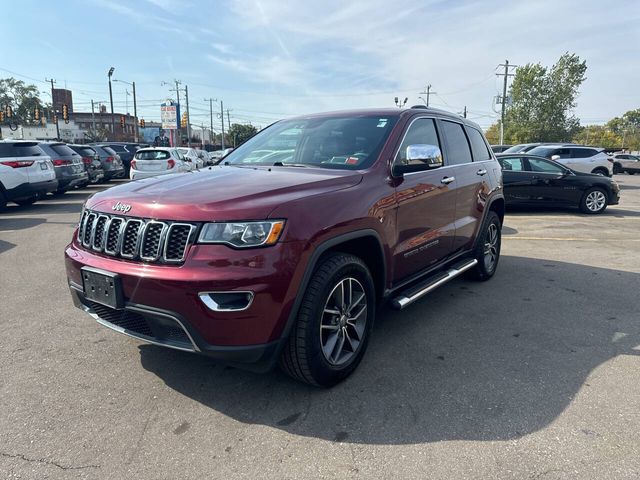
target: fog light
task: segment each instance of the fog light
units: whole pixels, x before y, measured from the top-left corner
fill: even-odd
[[[253,292],[247,291],[230,291],[226,292],[200,292],[199,296],[202,302],[212,311],[221,312],[242,311],[248,309],[252,302],[254,297]]]

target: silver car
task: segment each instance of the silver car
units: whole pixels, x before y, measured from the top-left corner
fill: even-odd
[[[623,173],[625,172],[633,176],[636,173],[640,173],[640,156],[628,154],[624,153],[625,154],[615,154],[613,157],[614,163],[613,167],[614,173]]]

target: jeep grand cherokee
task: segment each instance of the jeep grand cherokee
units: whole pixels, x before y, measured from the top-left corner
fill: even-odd
[[[371,334],[377,305],[387,299],[400,310],[466,270],[485,281],[495,273],[499,258],[504,202],[500,167],[477,124],[440,110],[413,107],[405,110],[368,110],[311,115],[278,122],[265,129],[224,158],[221,165],[194,172],[139,180],[98,193],[86,201],[77,230],[65,251],[67,275],[74,303],[106,327],[151,343],[207,355],[232,364],[264,371],[279,363],[290,376],[315,385],[330,386],[350,375],[362,358]]]

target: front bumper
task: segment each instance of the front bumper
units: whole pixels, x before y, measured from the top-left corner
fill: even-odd
[[[305,257],[298,242],[282,243],[273,247],[247,250],[235,250],[222,245],[194,245],[190,247],[185,263],[180,266],[148,264],[109,257],[80,247],[74,242],[65,250],[65,261],[70,288],[75,305],[88,313],[105,326],[147,342],[208,355],[225,363],[249,365],[255,370],[265,370],[274,365],[304,271]],[[84,265],[117,274],[121,277],[125,301],[123,310],[111,309],[87,300],[83,293],[81,269]],[[253,302],[243,311],[213,312],[199,298],[198,293],[209,291],[249,291],[254,293]],[[173,325],[170,336],[167,333],[167,322]]]

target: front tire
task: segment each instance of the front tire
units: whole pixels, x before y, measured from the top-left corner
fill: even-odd
[[[501,244],[501,224],[500,219],[495,211],[490,211],[487,216],[479,236],[473,256],[478,262],[475,268],[471,271],[474,278],[480,281],[485,281],[491,278],[496,272],[500,256]]]
[[[280,359],[280,365],[284,372],[296,379],[316,386],[329,387],[341,382],[355,370],[365,353],[375,316],[375,290],[372,277],[367,267],[361,259],[353,255],[341,253],[333,253],[320,261],[305,291],[295,324]]]
[[[587,190],[583,195],[580,201],[579,207],[582,212],[588,214],[600,214],[606,210],[608,203],[607,193],[599,188],[595,187]]]

